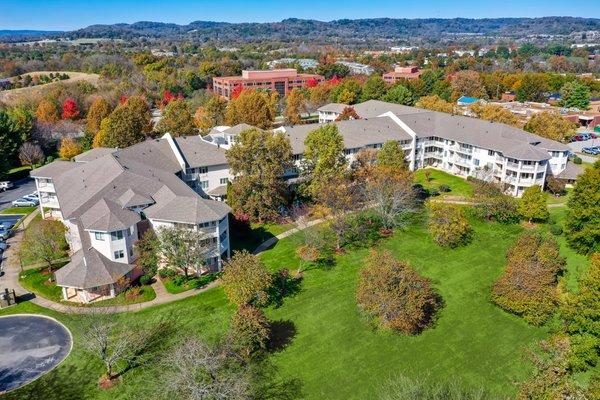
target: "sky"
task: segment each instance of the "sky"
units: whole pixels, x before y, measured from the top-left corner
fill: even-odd
[[[383,17],[400,18],[452,18],[456,17],[475,18],[561,16],[600,17],[600,0],[577,0],[576,4],[563,0],[429,0],[425,1],[405,0],[346,0],[340,1],[316,0],[210,0],[173,0],[169,1],[143,0],[0,0],[0,29],[72,30],[96,24],[132,23],[138,21],[170,22],[184,24],[197,20],[235,22],[271,22],[289,18],[315,19],[325,21],[344,18],[354,19]]]

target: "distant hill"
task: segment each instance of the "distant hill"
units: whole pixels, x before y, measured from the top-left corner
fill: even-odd
[[[314,20],[291,19],[270,23],[236,23],[196,21],[186,25],[144,21],[131,24],[95,25],[71,32],[65,33],[70,37],[100,37],[130,39],[138,37],[163,38],[192,38],[201,40],[238,41],[314,39],[334,41],[348,39],[395,39],[409,37],[436,38],[461,34],[521,37],[532,34],[565,35],[575,32],[600,30],[600,18],[552,17],[538,18],[448,19],[429,18],[425,19],[395,19],[387,18],[365,19],[345,19],[326,22]]]
[[[0,30],[0,38],[4,39],[8,38],[19,39],[23,39],[36,38],[51,36],[63,33],[63,31],[55,31],[33,30]]]

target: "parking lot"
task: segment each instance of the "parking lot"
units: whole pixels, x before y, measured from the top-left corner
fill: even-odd
[[[588,147],[593,147],[600,146],[600,138],[597,138],[584,141],[577,141],[568,143],[569,148],[574,152],[578,154],[584,161],[589,162],[594,162],[600,158],[591,155],[582,153],[582,149]]]
[[[12,207],[11,202],[25,195],[35,192],[36,189],[34,180],[30,178],[27,178],[22,180],[14,182],[14,186],[13,188],[3,192],[0,192],[0,211],[7,208]]]

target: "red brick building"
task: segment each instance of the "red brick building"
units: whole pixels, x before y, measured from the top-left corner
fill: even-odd
[[[422,72],[418,67],[414,66],[408,67],[397,67],[391,72],[383,74],[383,78],[386,83],[392,84],[399,80],[408,79],[406,80],[418,79],[422,73]]]
[[[242,76],[218,77],[213,77],[213,92],[230,100],[232,94],[236,88],[247,89],[267,89],[278,92],[280,96],[286,96],[294,87],[303,87],[307,85],[307,82],[318,83],[324,81],[324,77],[320,75],[298,73],[296,69],[277,69],[273,70],[246,70],[242,71]]]

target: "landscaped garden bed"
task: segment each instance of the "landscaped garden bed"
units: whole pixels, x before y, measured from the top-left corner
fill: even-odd
[[[176,294],[190,290],[203,287],[214,281],[218,278],[219,274],[214,273],[211,273],[200,276],[192,276],[186,277],[183,275],[165,276],[160,278],[167,292],[172,294]]]

